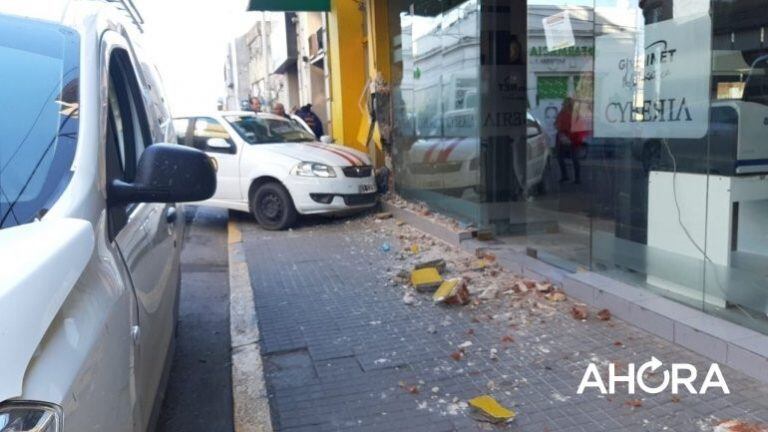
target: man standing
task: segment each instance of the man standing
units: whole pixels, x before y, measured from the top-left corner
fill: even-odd
[[[322,122],[318,116],[311,109],[311,104],[307,104],[296,111],[295,114],[302,119],[313,132],[318,140],[323,136],[323,127]]]
[[[259,98],[254,96],[252,96],[249,100],[249,107],[251,111],[256,112],[261,112],[261,102]]]
[[[283,117],[290,120],[290,116],[288,116],[285,110],[285,108],[283,104],[278,102],[279,103],[275,103],[272,109],[272,113],[279,116]]]

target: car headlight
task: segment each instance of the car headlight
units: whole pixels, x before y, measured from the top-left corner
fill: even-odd
[[[312,177],[319,177],[328,178],[337,177],[333,167],[324,164],[311,162],[301,162],[292,169],[292,174],[299,176]]]
[[[12,402],[0,405],[0,432],[60,432],[63,430],[62,421],[63,417],[60,408],[54,405],[35,402]]]

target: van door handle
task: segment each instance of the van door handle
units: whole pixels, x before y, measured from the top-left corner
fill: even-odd
[[[175,206],[170,206],[166,211],[166,221],[170,224],[174,224],[176,221],[178,217],[178,213]]]

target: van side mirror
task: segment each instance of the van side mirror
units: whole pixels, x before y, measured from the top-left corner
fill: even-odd
[[[110,204],[122,204],[140,202],[149,202],[170,203],[205,200],[213,196],[216,189],[216,174],[213,164],[208,156],[200,150],[173,144],[153,144],[145,149],[138,163],[136,178],[131,184],[117,179],[108,186],[108,200]]]

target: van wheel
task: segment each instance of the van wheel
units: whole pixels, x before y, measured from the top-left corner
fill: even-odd
[[[264,229],[271,230],[282,230],[291,227],[295,222],[298,215],[289,192],[281,185],[277,183],[271,182],[260,186],[254,191],[250,200],[250,206],[251,212],[257,221]]]

